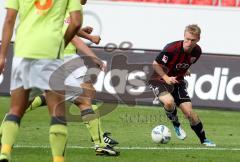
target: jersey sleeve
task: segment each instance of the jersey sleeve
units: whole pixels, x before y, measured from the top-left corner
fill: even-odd
[[[169,62],[171,61],[172,57],[171,53],[169,52],[165,49],[164,48],[156,58],[155,61],[159,64],[166,66],[168,63]]]
[[[82,5],[81,5],[79,0],[69,0],[67,10],[69,12],[78,11],[78,10],[82,12]]]
[[[19,10],[19,0],[6,0],[5,7],[6,8],[12,9]]]

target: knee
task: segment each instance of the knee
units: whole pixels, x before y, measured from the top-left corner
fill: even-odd
[[[164,107],[168,110],[172,110],[173,109],[175,104],[173,100],[171,99],[167,100],[164,102]]]

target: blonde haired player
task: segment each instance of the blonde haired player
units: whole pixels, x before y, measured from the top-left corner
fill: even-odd
[[[177,111],[176,107],[178,106],[184,114],[189,121],[191,127],[198,137],[202,145],[213,147],[217,145],[206,138],[205,131],[204,131],[202,122],[192,108],[192,103],[187,91],[186,83],[184,80],[184,75],[190,75],[189,69],[191,65],[197,62],[202,53],[200,46],[197,43],[200,39],[201,30],[197,24],[187,25],[184,32],[184,40],[177,41],[167,44],[153,62],[153,68],[155,72],[152,76],[149,81],[150,87],[158,100],[161,102],[166,112],[167,117],[171,120],[175,130],[177,138],[184,140],[186,137],[186,133],[182,128],[177,115]]]

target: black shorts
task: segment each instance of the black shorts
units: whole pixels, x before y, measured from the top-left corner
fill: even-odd
[[[149,85],[153,92],[156,97],[158,97],[162,95],[167,92],[168,92],[172,95],[177,106],[178,106],[182,103],[187,102],[191,102],[191,100],[188,94],[187,89],[187,83],[183,81],[178,84],[173,85],[169,85],[166,83],[151,84],[151,82]]]

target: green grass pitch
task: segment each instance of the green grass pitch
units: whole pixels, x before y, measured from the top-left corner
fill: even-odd
[[[217,148],[207,148],[199,144],[198,140],[188,123],[188,122],[179,110],[180,121],[187,134],[187,138],[183,141],[178,140],[175,135],[172,125],[166,118],[162,107],[153,107],[141,106],[131,107],[120,105],[116,110],[102,118],[102,125],[104,130],[112,132],[112,137],[120,142],[117,148],[121,151],[121,155],[117,157],[96,156],[92,144],[90,140],[90,136],[84,124],[76,122],[69,123],[69,136],[66,154],[66,161],[69,162],[152,162],[236,162],[240,161],[240,113],[232,111],[200,110],[195,109],[203,122],[207,136],[211,140],[217,144]],[[38,109],[27,113],[23,119],[21,124],[21,128],[12,154],[12,162],[47,162],[52,161],[51,156],[48,139],[49,121],[48,113],[46,107],[42,107]],[[153,127],[160,124],[166,125],[171,129],[172,135],[171,141],[167,144],[154,144],[151,140],[150,134]],[[0,119],[2,119],[9,107],[9,97],[0,97]]]

